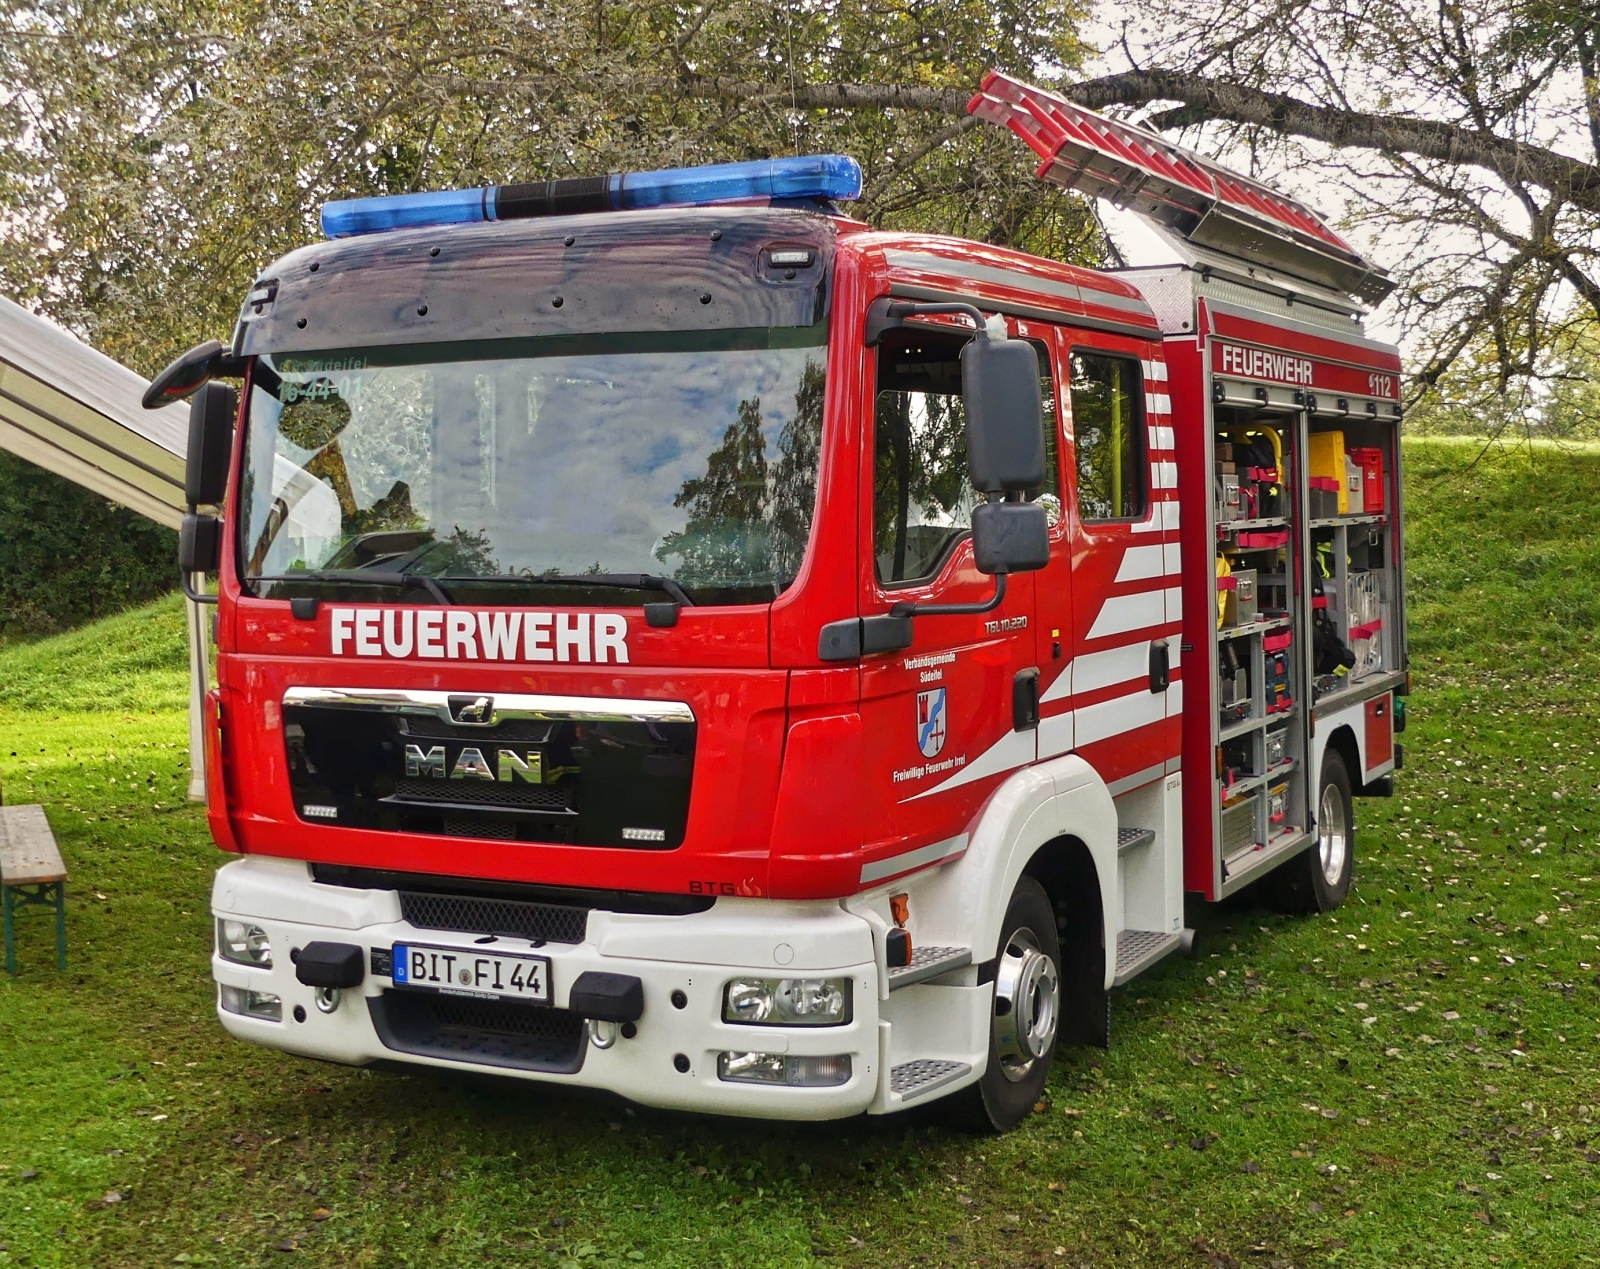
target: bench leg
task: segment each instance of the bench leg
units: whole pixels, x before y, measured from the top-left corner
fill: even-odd
[[[57,966],[59,971],[65,971],[67,967],[66,950],[65,905],[65,881],[59,881],[54,884],[55,897]]]
[[[0,910],[3,910],[3,935],[6,972],[14,976],[16,971],[13,919],[14,921],[14,892],[11,887],[0,885]]]

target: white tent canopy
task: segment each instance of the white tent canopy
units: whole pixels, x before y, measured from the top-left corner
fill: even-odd
[[[169,527],[178,528],[186,508],[183,488],[189,409],[181,404],[145,412],[139,403],[148,381],[60,328],[0,296],[0,448]],[[207,680],[205,629],[197,604],[187,604],[191,668],[191,797],[204,797],[203,746],[200,732],[202,684]]]

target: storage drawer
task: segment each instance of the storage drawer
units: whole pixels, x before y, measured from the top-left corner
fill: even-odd
[[[1227,858],[1240,851],[1259,844],[1257,823],[1260,795],[1256,794],[1243,798],[1231,805],[1224,806],[1220,812],[1221,826],[1220,836],[1223,856]]]

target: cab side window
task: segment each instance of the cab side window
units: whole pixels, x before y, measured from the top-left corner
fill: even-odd
[[[1075,349],[1070,356],[1070,387],[1080,518],[1086,522],[1139,518],[1146,511],[1148,478],[1144,452],[1143,379],[1141,363],[1135,358]]]
[[[874,483],[873,534],[877,576],[884,585],[920,581],[935,576],[952,546],[968,531],[975,498],[969,479],[959,357],[964,337],[907,329],[888,332],[879,348],[874,423]],[[1055,388],[1048,348],[1031,340],[1039,360],[1047,466],[1046,484],[1027,495],[1030,501],[1047,494],[1059,504]]]

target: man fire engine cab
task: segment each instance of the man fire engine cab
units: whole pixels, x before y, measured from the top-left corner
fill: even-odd
[[[1147,134],[995,74],[971,106],[1039,151],[1042,177],[1136,208],[1168,237],[1182,264],[1102,273],[952,237],[874,231],[836,209],[860,190],[855,162],[828,156],[331,203],[322,210],[327,238],[267,266],[246,297],[230,348],[203,344],[162,372],[146,402],[193,398],[182,561],[189,595],[216,604],[217,682],[206,708],[209,826],[230,861],[215,878],[217,1013],[231,1034],[293,1053],[357,1065],[386,1059],[608,1089],[648,1105],[781,1118],[832,1118],[954,1097],[979,1125],[1008,1129],[1038,1100],[1057,1044],[1108,1042],[1110,991],[1187,944],[1185,891],[1216,900],[1266,877],[1277,900],[1307,912],[1335,907],[1351,884],[1353,795],[1387,792],[1405,681],[1396,351],[1362,336],[1358,317],[1390,284],[1306,207]]]

